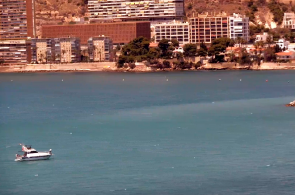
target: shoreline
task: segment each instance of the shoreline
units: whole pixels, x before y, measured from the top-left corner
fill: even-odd
[[[126,68],[116,68],[114,62],[102,62],[98,63],[87,63],[65,64],[46,64],[34,65],[30,64],[26,65],[20,65],[0,66],[0,73],[49,73],[60,72],[64,73],[66,72],[70,73],[75,72],[131,72],[138,73],[161,72],[168,72],[191,71],[212,71],[243,70],[255,71],[272,70],[295,70],[295,64],[288,63],[284,64],[280,63],[281,64],[275,63],[264,63],[259,66],[255,65],[251,66],[247,65],[237,65],[233,63],[226,63],[206,64],[196,69],[192,68],[193,69],[174,69],[170,68],[164,69],[157,69],[144,66],[138,66],[134,69]]]

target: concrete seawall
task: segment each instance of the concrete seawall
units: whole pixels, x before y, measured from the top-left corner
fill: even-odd
[[[126,71],[139,72],[151,72],[156,70],[146,68],[145,66],[136,66],[136,68],[132,70],[122,69],[117,69],[115,66],[116,62],[99,62],[95,63],[80,63],[58,64],[34,64],[20,65],[0,66],[0,72],[68,72],[91,71]],[[262,63],[260,66],[256,65],[240,65],[237,63],[225,62],[223,63],[208,63],[199,68],[201,70],[295,70],[295,63]],[[169,71],[173,71],[172,69]]]
[[[59,64],[36,64],[18,65],[4,66],[0,66],[0,72],[37,72],[44,71],[44,72],[48,71],[52,72],[57,71],[102,71],[105,69],[111,69],[115,68],[115,62],[99,62],[97,63],[79,63]]]

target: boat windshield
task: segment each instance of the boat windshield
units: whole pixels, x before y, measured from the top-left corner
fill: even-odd
[[[29,151],[31,152],[27,152],[31,154],[32,153],[39,153],[36,151]]]

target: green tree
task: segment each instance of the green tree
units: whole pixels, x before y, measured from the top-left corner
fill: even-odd
[[[147,59],[150,63],[151,60],[158,59],[160,56],[160,49],[158,48],[150,48],[148,54],[147,55]]]
[[[160,48],[161,52],[161,57],[165,58],[169,58],[172,54],[172,50],[171,52],[170,47],[169,40],[165,39],[163,39],[159,42],[158,47]]]
[[[207,55],[207,51],[202,48],[201,47],[198,51],[197,49],[197,55],[202,57],[206,57]]]
[[[267,62],[275,61],[276,60],[275,49],[273,48],[266,48],[264,51],[264,60]]]
[[[123,46],[122,51],[121,50],[122,55],[129,56],[133,56],[135,57],[142,56],[146,55],[149,51],[149,40],[147,38],[143,37],[138,37],[129,42],[127,45]]]
[[[185,44],[183,49],[184,51],[184,56],[189,57],[195,56],[197,52],[197,48],[196,44]]]
[[[239,64],[243,65],[246,64],[250,64],[248,65],[252,64],[252,62],[250,58],[250,56],[246,50],[247,49],[242,49],[241,54],[239,58]]]
[[[179,41],[176,39],[172,39],[171,42],[173,47],[179,47]]]
[[[170,62],[166,60],[164,60],[163,63],[163,67],[166,68],[171,68]]]
[[[120,55],[118,60],[117,67],[123,67],[124,65],[124,63],[132,63],[136,61],[142,61],[147,59],[148,58],[149,48],[149,41],[147,38],[143,37],[138,37],[129,42],[128,44],[122,47],[121,51],[121,55]]]
[[[200,47],[200,49],[202,49],[207,52],[208,50],[208,49],[205,43],[203,42],[201,42]]]
[[[267,36],[266,41],[266,42],[268,45],[269,48],[270,46],[273,42],[272,37],[271,36]]]

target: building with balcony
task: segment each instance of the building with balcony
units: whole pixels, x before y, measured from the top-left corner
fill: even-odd
[[[283,22],[283,26],[284,28],[295,29],[295,14],[293,13],[284,13]]]
[[[31,62],[34,63],[42,63],[55,62],[55,57],[54,48],[55,44],[54,39],[53,39],[47,38],[49,39],[32,39],[31,47],[32,49],[32,58]]]
[[[174,39],[178,40],[180,44],[185,44],[190,42],[189,35],[189,24],[187,23],[174,22],[170,23],[164,23],[154,24],[153,26],[154,30],[154,34],[155,42],[159,42],[163,39],[171,40]]]
[[[0,0],[0,60],[5,62],[5,64],[25,64],[31,62],[31,49],[30,45],[31,41],[30,39],[35,37],[35,15],[34,0]]]
[[[77,38],[47,38],[43,39],[32,39],[32,63],[70,63],[79,62],[81,58],[80,40]]]
[[[234,12],[233,16],[230,16],[229,19],[230,34],[229,38],[233,39],[237,39],[238,37],[242,38],[246,41],[248,42],[249,40],[249,17],[244,16],[240,14],[235,14]]]
[[[75,38],[55,38],[54,41],[55,45],[54,46],[54,50],[56,61],[58,61],[62,63],[70,63],[79,62],[81,59],[81,51],[80,40],[81,39],[73,37]]]
[[[34,0],[17,0],[13,1],[9,0],[0,0],[0,39],[27,39],[28,37],[33,38],[35,37],[35,15]]]
[[[91,61],[111,61],[112,59],[112,51],[113,47],[112,40],[108,37],[104,36],[100,36],[98,37],[91,37],[88,41],[88,46],[89,56]]]
[[[200,14],[195,17],[189,18],[189,22],[190,40],[191,43],[200,43],[202,42],[207,43],[211,43],[214,39],[224,37],[228,37],[230,36],[229,29],[229,19],[225,14],[213,15],[207,15],[209,14],[201,15]]]
[[[17,39],[13,40],[0,40],[0,58],[1,62],[3,59],[4,63],[5,64],[26,64],[31,62],[31,41],[29,40],[20,40]]]
[[[112,20],[126,21],[145,20],[153,21],[181,19],[184,15],[184,0],[142,0],[144,1],[136,0],[88,0],[88,10],[90,14],[90,20],[97,20],[101,21]]]
[[[46,25],[42,26],[42,38],[70,37],[75,37],[80,38],[82,45],[87,45],[89,38],[94,37],[101,35],[104,35],[109,37],[113,40],[113,44],[125,44],[129,42],[135,38],[141,36],[145,37],[149,39],[151,38],[150,26],[150,22],[116,22],[112,23],[101,23],[89,24],[67,25]]]

